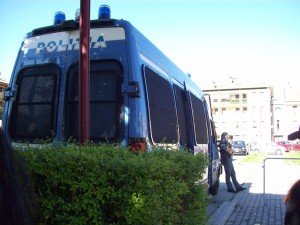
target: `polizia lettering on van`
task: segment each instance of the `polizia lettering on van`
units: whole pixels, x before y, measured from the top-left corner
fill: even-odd
[[[74,39],[69,39],[68,43],[67,43],[63,40],[56,41],[42,42],[38,42],[37,45],[35,53],[38,54],[42,52],[42,51],[46,51],[50,53],[53,52],[59,52],[71,50],[79,50],[79,45],[80,39],[78,38]],[[105,42],[103,34],[99,36],[96,41],[93,41],[93,37],[90,37],[90,48],[92,49],[101,48],[105,48],[106,46],[106,42]]]

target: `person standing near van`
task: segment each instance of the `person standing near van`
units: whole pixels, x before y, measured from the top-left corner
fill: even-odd
[[[221,162],[224,167],[225,171],[226,184],[227,186],[228,192],[234,193],[245,190],[247,188],[243,188],[238,182],[236,178],[236,175],[232,161],[233,150],[232,147],[231,143],[228,140],[229,137],[227,132],[223,132],[221,136],[221,140],[219,145],[221,156]],[[234,185],[235,189],[233,188],[232,181]]]

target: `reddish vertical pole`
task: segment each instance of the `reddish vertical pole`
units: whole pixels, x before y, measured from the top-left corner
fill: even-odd
[[[89,47],[90,25],[90,0],[80,0],[80,52],[79,75],[79,140],[81,145],[90,139],[90,86],[90,72]]]

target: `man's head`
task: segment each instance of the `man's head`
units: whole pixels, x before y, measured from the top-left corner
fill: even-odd
[[[221,135],[221,140],[226,140],[227,142],[229,135],[228,137],[228,133],[227,132],[223,132]]]

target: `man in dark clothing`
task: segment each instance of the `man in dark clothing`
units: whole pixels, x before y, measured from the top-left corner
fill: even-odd
[[[238,182],[236,178],[236,175],[232,161],[232,157],[233,151],[231,143],[229,143],[228,138],[228,134],[227,132],[223,132],[221,136],[221,140],[219,145],[221,156],[221,162],[224,167],[225,171],[226,183],[228,191],[234,193],[245,190],[247,188],[243,188]],[[234,190],[231,180],[232,180],[233,183],[235,188]]]

